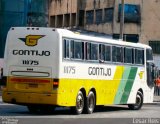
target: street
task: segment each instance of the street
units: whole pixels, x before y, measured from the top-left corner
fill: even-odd
[[[69,108],[56,108],[55,112],[52,114],[33,114],[29,113],[28,109],[24,106],[15,105],[3,103],[1,97],[0,98],[0,124],[2,123],[3,124],[7,122],[16,124],[18,123],[22,124],[26,124],[31,123],[29,124],[35,123],[39,124],[44,122],[46,124],[54,123],[61,124],[66,123],[64,124],[79,123],[79,124],[86,123],[107,123],[105,122],[112,123],[117,123],[117,120],[119,124],[130,123],[149,123],[147,124],[153,123],[155,124],[160,123],[160,103],[146,104],[144,104],[141,110],[137,111],[129,110],[127,106],[107,106],[96,109],[94,113],[92,114],[86,114],[76,115],[72,114]]]

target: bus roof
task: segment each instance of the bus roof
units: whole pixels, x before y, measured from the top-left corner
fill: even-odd
[[[92,42],[97,41],[107,43],[109,43],[119,45],[131,46],[134,47],[147,48],[151,49],[151,47],[145,44],[139,43],[126,42],[121,40],[116,40],[109,37],[107,37],[109,38],[96,36],[92,35],[87,34],[89,33],[85,34],[83,33],[81,34],[80,32],[67,30],[68,29],[57,29],[57,30],[62,36],[63,37],[71,38],[80,39],[88,41],[89,38],[90,41],[94,41]]]
[[[92,34],[87,32],[85,33],[86,32],[80,33],[82,32],[78,30],[73,31],[65,29],[56,28],[40,27],[13,27],[9,30],[16,30],[16,31],[20,30],[20,32],[23,30],[38,30],[44,32],[44,31],[47,32],[55,31],[61,35],[63,37],[69,38],[80,39],[85,41],[89,41],[87,40],[94,42],[95,40],[95,42],[99,41],[97,42],[109,43],[118,45],[122,45],[134,47],[147,48],[151,49],[151,47],[147,45],[139,43],[135,43],[127,42],[121,40],[117,40],[113,39],[108,35],[109,36],[97,35],[96,33]]]

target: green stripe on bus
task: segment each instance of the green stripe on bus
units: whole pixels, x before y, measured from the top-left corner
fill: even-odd
[[[128,98],[129,96],[134,82],[137,71],[138,68],[136,67],[131,67],[131,68],[127,82],[125,87],[124,92],[121,99],[120,104],[126,104],[128,100]]]
[[[114,101],[114,104],[119,104],[121,100],[125,87],[130,73],[131,67],[125,67],[122,78],[117,91]]]

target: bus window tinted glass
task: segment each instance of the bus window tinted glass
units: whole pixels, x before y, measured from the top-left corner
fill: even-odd
[[[133,57],[133,52],[132,54],[133,50],[130,48],[125,48],[124,51],[124,62],[127,63],[133,63],[132,57],[133,59],[132,55]]]
[[[64,39],[64,50],[63,57],[65,58],[69,58],[69,40]]]
[[[152,50],[151,49],[147,49],[146,54],[147,60],[153,60]]]
[[[89,60],[90,60],[91,56],[90,58],[91,54],[91,47],[90,49],[91,43],[85,43],[86,53],[86,59]]]
[[[71,43],[71,58],[78,59],[83,59],[83,42],[77,41],[72,40]]]
[[[118,47],[114,46],[112,48],[112,61],[115,62],[123,62],[123,51],[122,47]]]
[[[141,50],[135,49],[135,64],[144,64],[144,50]]]
[[[98,44],[92,44],[91,42],[91,60],[98,60]]]
[[[100,51],[99,49],[100,55],[100,59],[106,61],[110,61],[111,59],[111,47],[107,45],[100,45]]]

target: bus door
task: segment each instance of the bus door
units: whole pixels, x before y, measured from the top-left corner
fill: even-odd
[[[153,62],[148,61],[147,64],[147,83],[150,88],[154,87],[155,71],[157,70],[155,70],[155,66]]]

